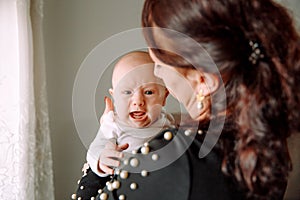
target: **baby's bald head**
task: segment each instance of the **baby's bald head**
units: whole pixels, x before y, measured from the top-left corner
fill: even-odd
[[[151,58],[147,52],[139,51],[134,51],[136,52],[131,52],[122,57],[115,65],[112,77],[112,87],[115,88],[120,80],[130,71],[138,67],[145,65],[149,65],[150,68],[154,69],[154,63]]]

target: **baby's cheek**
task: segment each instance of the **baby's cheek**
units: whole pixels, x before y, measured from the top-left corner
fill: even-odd
[[[129,112],[129,108],[127,103],[120,101],[121,102],[117,102],[115,103],[116,111],[118,116],[121,117],[127,116],[128,112]]]
[[[156,105],[153,105],[149,111],[149,117],[150,117],[152,122],[156,120],[159,116],[161,112],[162,108],[162,105],[158,104],[154,104]]]
[[[161,105],[162,105],[163,99],[164,99],[163,96],[155,95],[157,96],[153,96],[150,98],[148,98],[146,102],[148,107],[152,107],[156,105],[156,104]]]

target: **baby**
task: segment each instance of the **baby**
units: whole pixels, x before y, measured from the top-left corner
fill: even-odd
[[[81,179],[76,194],[72,194],[72,199],[78,199],[83,197],[89,199],[93,199],[97,194],[99,189],[103,188],[108,180],[110,179],[108,175],[114,173],[114,168],[120,166],[120,159],[124,156],[122,151],[130,152],[139,149],[144,143],[149,141],[153,138],[160,132],[162,128],[173,126],[174,122],[173,117],[165,112],[163,108],[166,102],[166,99],[169,93],[165,87],[162,80],[158,78],[154,75],[154,64],[147,52],[137,51],[126,54],[115,65],[112,77],[112,89],[108,89],[114,101],[114,106],[110,98],[105,98],[106,108],[101,118],[101,125],[97,134],[90,146],[87,153],[87,164],[83,167],[84,175]]]
[[[114,100],[115,112],[113,110],[113,105],[109,98],[105,98],[106,108],[105,112],[101,118],[101,125],[96,137],[90,146],[87,155],[87,160],[89,165],[93,172],[100,176],[106,176],[113,173],[113,168],[120,166],[120,160],[123,156],[122,150],[130,152],[139,148],[146,142],[152,139],[164,127],[170,127],[173,123],[173,118],[164,111],[163,106],[165,105],[168,92],[164,85],[162,80],[158,78],[154,75],[154,64],[147,52],[138,51],[129,53],[122,57],[115,65],[112,77],[112,88],[108,90]]]

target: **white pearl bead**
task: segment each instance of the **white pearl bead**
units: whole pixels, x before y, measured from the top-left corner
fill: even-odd
[[[149,144],[150,143],[146,142],[145,141],[144,146],[149,146]]]
[[[99,189],[98,192],[100,195],[102,193],[102,189]]]
[[[84,188],[84,186],[80,186],[80,189],[83,190]]]
[[[137,167],[139,164],[139,160],[136,158],[132,158],[130,161],[130,165],[133,167]]]
[[[114,189],[112,185],[112,183],[110,183],[107,185],[107,188],[109,191],[113,191]]]
[[[187,136],[189,136],[193,133],[192,132],[190,129],[186,129],[188,130],[185,130],[184,134]]]
[[[198,134],[201,135],[203,134],[203,131],[202,130],[198,130]]]
[[[157,161],[159,157],[158,154],[153,154],[151,158],[152,158],[153,161]]]
[[[200,110],[204,107],[202,102],[198,102],[197,105],[197,109]]]
[[[95,197],[91,197],[91,200],[95,200]]]
[[[120,196],[119,194],[119,200],[125,200],[125,198],[126,200],[125,195],[121,194]]]
[[[133,150],[132,153],[133,154],[137,154],[137,150]]]
[[[127,159],[126,158],[123,162],[124,165],[128,165],[129,164],[129,160]]]
[[[78,198],[77,200],[81,200],[83,198],[79,197]]]
[[[141,153],[145,155],[149,153],[150,150],[148,146],[145,146],[141,148]]]
[[[76,194],[72,194],[71,198],[74,199],[76,199]]]
[[[148,176],[148,172],[146,170],[142,170],[141,173],[142,176],[144,177]]]
[[[116,180],[112,183],[112,187],[115,189],[119,189],[120,185],[120,182]]]
[[[137,189],[137,184],[135,183],[131,183],[130,186],[131,189],[133,190]]]
[[[164,139],[168,141],[172,139],[173,135],[170,131],[168,131],[164,133]]]
[[[128,172],[124,170],[122,170],[120,174],[120,177],[123,179],[127,179],[128,177]]]
[[[103,200],[107,200],[108,196],[106,193],[102,193],[100,196],[100,199]]]
[[[114,170],[114,174],[119,175],[120,173],[120,169],[119,168],[115,168]]]

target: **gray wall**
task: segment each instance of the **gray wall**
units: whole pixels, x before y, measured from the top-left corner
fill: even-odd
[[[133,28],[140,27],[140,16],[143,0],[45,0],[44,11],[44,32],[46,51],[47,77],[51,135],[52,141],[54,168],[54,178],[56,197],[57,200],[70,199],[71,194],[75,191],[77,180],[80,178],[82,165],[85,160],[86,149],[79,138],[74,125],[72,114],[72,93],[74,80],[78,69],[86,56],[97,44],[114,34]],[[102,99],[98,106],[104,105]]]
[[[75,192],[77,180],[81,177],[81,169],[82,165],[85,160],[86,149],[79,137],[75,129],[72,113],[72,93],[74,81],[77,71],[83,61],[93,48],[102,41],[117,33],[130,29],[140,27],[140,19],[143,0],[45,0],[44,11],[44,29],[46,52],[47,78],[50,121],[51,136],[52,142],[56,199],[70,199],[71,194]],[[105,89],[105,93],[101,93],[97,98],[98,105],[95,105],[98,116],[103,112],[103,104],[102,97],[108,94]],[[293,185],[289,187],[289,191],[294,192],[299,190],[299,175],[295,174],[292,178]],[[109,75],[100,80],[108,85],[103,87],[108,88],[110,84]],[[291,4],[298,10],[300,5],[298,0],[290,0]],[[292,151],[297,152],[296,146],[299,142],[292,141]],[[300,160],[298,155],[294,152],[293,159]],[[87,122],[87,135],[90,131],[89,122]],[[169,109],[178,109],[178,104],[175,108]],[[111,73],[108,69],[107,74]],[[298,163],[295,167],[299,167]]]

